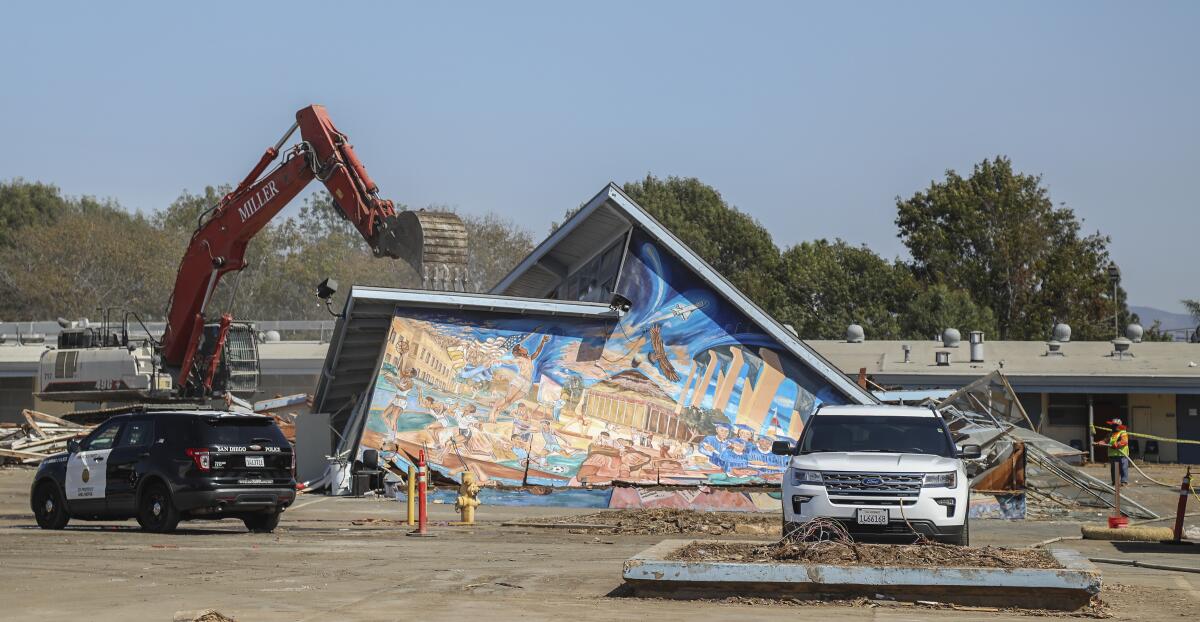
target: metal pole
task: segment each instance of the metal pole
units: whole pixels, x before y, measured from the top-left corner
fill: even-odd
[[[1121,338],[1119,324],[1119,305],[1117,299],[1117,290],[1118,280],[1114,279],[1113,282],[1114,317],[1114,338],[1117,339]]]
[[[1093,431],[1094,421],[1093,396],[1089,394],[1087,397],[1088,410],[1086,430],[1088,451],[1088,460],[1090,463],[1095,461],[1094,450],[1094,435]]]

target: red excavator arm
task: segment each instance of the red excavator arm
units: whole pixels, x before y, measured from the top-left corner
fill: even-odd
[[[206,214],[192,237],[179,268],[167,316],[167,326],[160,349],[163,365],[177,370],[178,388],[187,387],[205,321],[204,311],[222,275],[245,268],[244,254],[249,241],[314,178],[322,180],[342,214],[357,228],[376,256],[406,259],[421,275],[451,281],[461,279],[460,269],[465,268],[465,238],[460,220],[451,215],[407,212],[397,213],[391,201],[379,198],[378,189],[355,154],[346,136],[335,129],[323,106],[313,105],[296,112],[296,122],[278,143],[268,149],[245,179]],[[280,149],[298,127],[302,140],[284,153],[281,165],[262,177],[268,166],[280,156]],[[206,390],[222,344],[217,343],[214,360],[209,363],[204,383]],[[222,317],[222,328],[228,327],[229,317]]]

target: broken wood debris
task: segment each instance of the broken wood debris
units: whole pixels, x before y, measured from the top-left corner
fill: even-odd
[[[49,456],[66,450],[69,440],[85,437],[94,427],[76,423],[51,415],[27,409],[22,412],[24,423],[11,424],[0,428],[0,464],[9,463],[36,465]]]

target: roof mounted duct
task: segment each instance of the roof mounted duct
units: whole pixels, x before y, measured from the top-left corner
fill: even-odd
[[[1126,338],[1118,338],[1113,340],[1112,339],[1113,349],[1111,356],[1116,359],[1134,358],[1134,355],[1129,351],[1132,344],[1132,341]]]
[[[951,353],[948,351],[935,351],[935,362],[937,366],[950,366],[951,362]]]
[[[984,362],[984,333],[981,331],[972,331],[969,333],[970,355],[970,361],[974,363]]]
[[[1061,351],[1062,343],[1057,340],[1052,340],[1047,342],[1048,350],[1045,354],[1045,356],[1055,356],[1060,357],[1065,356],[1065,353]]]

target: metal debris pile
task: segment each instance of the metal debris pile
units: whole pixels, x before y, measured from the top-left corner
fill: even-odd
[[[946,422],[959,445],[976,444],[981,446],[982,458],[966,461],[973,490],[981,492],[1028,492],[1030,514],[1036,517],[1064,516],[1088,508],[1112,508],[1115,504],[1115,489],[1068,463],[1068,458],[1081,456],[1081,451],[1038,433],[1004,374],[996,370],[976,380],[941,400],[926,399],[923,403],[936,409]],[[1123,513],[1134,518],[1155,519],[1158,515],[1125,493],[1122,503]]]
[[[13,464],[36,465],[49,456],[66,450],[68,441],[84,437],[92,430],[92,426],[72,422],[61,418],[30,410],[23,410],[24,423],[10,423],[0,424],[0,464]]]
[[[730,512],[710,512],[665,508],[637,510],[613,510],[584,515],[557,517],[536,521],[541,524],[570,527],[584,533],[658,535],[681,534],[699,534],[722,535],[730,534],[753,535],[778,534],[780,527],[779,514],[765,514]]]

